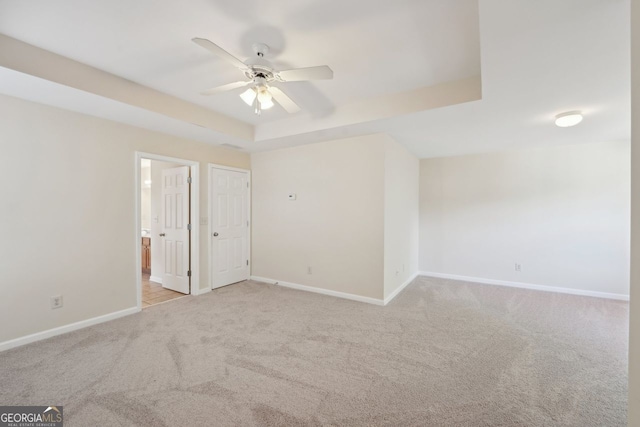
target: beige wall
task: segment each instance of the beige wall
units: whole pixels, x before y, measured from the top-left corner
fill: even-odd
[[[401,145],[389,137],[385,143],[385,169],[384,242],[384,298],[388,297],[418,271],[419,219],[419,160]]]
[[[376,135],[325,142],[251,155],[252,169],[252,275],[260,277],[379,299],[383,299],[383,284],[384,170],[384,154],[386,135]],[[297,200],[291,201],[286,197],[290,193],[297,193]],[[312,274],[308,274],[308,267],[312,267]]]
[[[629,144],[625,142],[590,144],[422,160],[420,184],[420,270],[431,272],[625,295],[629,292],[629,224],[630,195]],[[521,263],[522,272],[515,271],[515,263]]]
[[[136,306],[136,261],[140,255],[139,246],[134,247],[135,215],[135,150],[201,161],[200,213],[206,217],[208,183],[205,163],[211,162],[244,168],[250,167],[248,155],[170,136],[0,95],[0,192],[2,199],[0,206],[0,287],[3,295],[0,301],[0,342]],[[206,227],[202,227],[200,239],[201,263],[201,287],[207,288],[208,275]],[[64,296],[64,308],[50,310],[50,296],[59,294]]]
[[[640,426],[640,420],[640,273],[640,143],[640,5],[637,1],[633,1],[631,7],[632,47],[631,51],[632,67],[632,153],[631,165],[632,173],[631,180],[632,194],[631,281],[630,331],[629,382],[629,401],[628,408],[629,426]]]

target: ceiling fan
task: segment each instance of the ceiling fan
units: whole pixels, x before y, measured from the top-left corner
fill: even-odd
[[[240,95],[244,102],[253,107],[256,114],[260,115],[262,110],[270,108],[274,105],[273,99],[289,113],[294,113],[300,111],[300,107],[278,87],[271,85],[275,82],[280,83],[295,81],[302,81],[326,79],[333,79],[333,71],[327,65],[304,68],[276,71],[273,66],[264,56],[270,51],[267,45],[258,42],[252,46],[256,56],[243,62],[209,40],[201,38],[193,38],[192,41],[230,63],[242,71],[249,80],[238,81],[209,89],[201,93],[205,95],[210,95],[243,87],[250,86],[247,90]]]

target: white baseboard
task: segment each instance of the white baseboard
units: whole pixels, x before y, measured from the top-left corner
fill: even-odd
[[[201,288],[199,289],[197,294],[193,294],[196,295],[202,295],[210,292],[213,290],[209,287],[207,288]]]
[[[162,284],[162,279],[161,277],[151,276],[149,277],[149,281],[156,283]]]
[[[38,341],[66,333],[105,322],[126,316],[132,314],[140,312],[142,310],[136,307],[127,309],[100,316],[81,321],[55,328],[14,339],[0,343],[0,352],[6,350]]]
[[[385,304],[383,300],[346,293],[309,286],[297,284],[295,283],[285,282],[273,279],[255,276],[251,276],[251,280],[273,284],[289,288],[311,292],[356,301],[382,306]]]
[[[493,285],[510,287],[549,292],[552,292],[568,294],[601,298],[618,300],[629,301],[629,295],[602,292],[559,287],[544,285],[533,284],[481,278],[448,274],[442,273],[420,271],[418,275],[424,276],[470,282]]]
[[[394,291],[387,297],[384,300],[384,305],[386,305],[392,300],[401,292],[403,291],[405,287],[409,285],[409,284],[420,274],[416,272],[406,281]]]

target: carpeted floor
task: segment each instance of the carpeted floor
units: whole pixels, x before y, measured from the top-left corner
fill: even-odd
[[[489,426],[626,426],[628,304],[624,302],[466,283],[420,277],[385,308],[254,282],[239,283],[196,298],[185,298],[146,309],[141,313],[2,353],[0,357],[0,405],[64,405],[65,426],[212,426],[284,425]]]

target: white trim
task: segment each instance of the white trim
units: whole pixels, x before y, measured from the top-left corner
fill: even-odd
[[[55,328],[36,333],[11,340],[0,343],[0,352],[6,350],[38,341],[70,332],[98,324],[117,319],[122,317],[140,312],[142,310],[136,306],[128,309],[123,310],[100,316],[84,320]]]
[[[220,169],[232,171],[245,173],[249,173],[249,175],[251,171],[248,169],[232,167],[219,164],[210,163],[208,164],[210,168],[212,167],[216,169]]]
[[[418,275],[423,276],[448,279],[462,281],[501,286],[533,290],[585,296],[626,301],[629,301],[629,295],[602,292],[577,289],[525,283],[473,277],[422,271]]]
[[[139,254],[140,248],[141,212],[141,182],[140,184],[141,169],[140,164],[142,158],[147,159],[167,162],[179,164],[190,167],[191,184],[190,195],[190,220],[192,225],[190,243],[190,261],[191,267],[190,295],[200,295],[200,245],[199,247],[200,221],[200,181],[199,162],[185,159],[171,157],[145,152],[136,151],[134,156],[135,160],[135,223],[135,253]],[[136,276],[137,304],[138,310],[142,308],[141,256],[136,256]]]
[[[160,284],[162,284],[162,279],[161,277],[151,276],[149,277],[149,281]]]
[[[252,262],[251,255],[251,232],[252,228],[251,205],[251,192],[252,188],[251,175],[251,170],[226,166],[217,164],[209,163],[207,180],[208,186],[208,234],[207,232],[208,248],[209,278],[209,285],[205,292],[210,292],[213,288],[213,281],[214,277],[213,270],[214,263],[212,259],[213,248],[212,245],[212,236],[213,232],[211,223],[213,208],[212,185],[212,177],[213,169],[218,169],[244,173],[247,173],[248,192],[247,190],[247,217],[249,221],[247,239],[247,257],[249,262],[248,275],[247,280],[251,277]]]
[[[272,284],[294,289],[326,295],[350,300],[372,304],[381,306],[385,305],[383,299],[378,299],[351,294],[314,287],[287,282],[256,276],[251,276],[251,280]]]
[[[136,306],[140,311],[142,308],[142,275],[141,258],[140,254],[141,248],[141,231],[142,227],[141,220],[141,168],[141,159],[144,157],[139,153],[135,151],[134,160],[134,185],[135,189],[134,194],[135,218],[134,225],[135,228],[134,233],[135,237],[134,244],[135,266],[136,288]]]
[[[191,171],[190,206],[190,213],[192,229],[191,230],[191,253],[190,258],[191,280],[190,293],[195,296],[200,295],[200,246],[199,242],[200,236],[200,169],[199,162],[194,162],[191,165]]]
[[[384,305],[386,305],[390,302],[400,293],[414,280],[419,276],[418,272],[417,272],[410,276],[410,278],[401,285],[387,297],[384,300]]]

